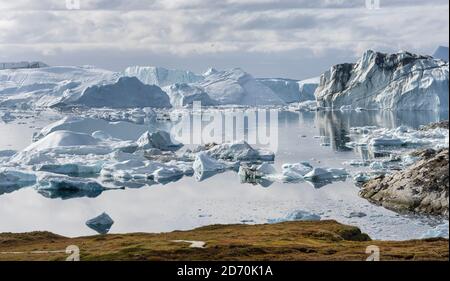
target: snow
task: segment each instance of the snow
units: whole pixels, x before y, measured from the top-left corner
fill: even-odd
[[[202,87],[210,97],[221,105],[251,105],[255,106],[260,105],[281,105],[285,104],[283,100],[269,88],[260,82],[259,82],[249,74],[238,68],[224,71],[219,71],[205,77],[205,80],[197,83],[195,85]]]
[[[173,107],[184,107],[190,105],[195,101],[201,102],[201,106],[212,106],[217,104],[217,102],[211,99],[207,93],[201,87],[193,85],[185,84],[181,84],[177,83],[166,87],[162,89],[169,95],[171,103]]]
[[[433,111],[444,110],[448,108],[449,71],[449,65],[441,60],[436,60],[430,57],[416,55],[406,52],[401,52],[394,54],[385,54],[368,50],[356,64],[345,64],[335,65],[321,76],[320,84],[315,93],[318,104],[322,107],[339,108],[346,105],[351,105],[355,108],[374,109],[407,110],[429,110]]]
[[[153,85],[146,85],[141,82],[135,77],[120,77],[116,82],[111,84],[95,85],[86,88],[78,98],[74,99],[72,96],[67,99],[62,100],[60,104],[61,106],[66,105],[84,106],[97,108],[98,107],[120,108],[135,107],[143,108],[144,107],[169,108],[171,107],[170,100],[166,93],[157,86]]]
[[[107,214],[106,213],[102,213],[102,214],[98,216],[87,221],[86,220],[86,225],[100,234],[107,234],[110,230],[114,222],[111,217]]]
[[[155,148],[164,151],[172,151],[177,150],[183,145],[178,143],[174,143],[169,133],[161,130],[151,133],[147,131],[137,140],[137,144],[139,149],[150,149]]]
[[[203,76],[194,73],[190,71],[181,70],[177,70],[167,69],[162,67],[148,66],[133,66],[125,69],[123,75],[131,77],[137,77],[142,83],[150,85],[155,85],[163,87],[178,83],[193,83],[198,82],[203,80]]]

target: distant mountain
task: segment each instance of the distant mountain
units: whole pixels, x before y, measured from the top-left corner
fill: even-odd
[[[449,64],[440,60],[436,60],[429,56],[422,56],[404,52],[393,54],[387,54],[368,50],[357,63],[351,63],[335,65],[321,76],[320,83],[315,93],[318,105],[324,107],[339,108],[343,106],[350,106],[354,108],[401,110],[431,110],[435,111],[448,108],[449,74]]]
[[[18,69],[37,68],[48,67],[48,65],[42,62],[0,62],[0,70],[11,69]]]
[[[433,55],[434,58],[441,59],[447,62],[449,61],[449,47],[439,46],[436,50]]]

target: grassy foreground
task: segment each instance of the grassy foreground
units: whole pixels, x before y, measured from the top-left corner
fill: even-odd
[[[188,231],[175,231],[170,233],[150,234],[145,233],[121,234],[72,238],[68,238],[45,232],[38,232],[19,234],[6,233],[0,234],[0,260],[65,260],[68,255],[64,253],[44,253],[40,251],[60,251],[71,245],[77,245],[80,250],[81,261],[98,260],[211,260],[347,260],[364,261],[369,255],[365,253],[367,245],[375,245],[379,247],[381,260],[449,260],[449,245],[447,239],[434,239],[405,241],[401,242],[383,241],[373,241],[365,234],[355,227],[343,225],[333,221],[316,221],[314,222],[288,222],[266,225],[212,225]],[[178,242],[173,240],[206,241],[206,248],[191,248],[190,243]]]

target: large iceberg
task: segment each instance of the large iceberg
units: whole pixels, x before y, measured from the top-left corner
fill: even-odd
[[[288,79],[274,78],[261,78],[256,80],[268,87],[284,101],[284,102],[289,103],[298,102],[302,99],[299,86],[299,81],[295,80]]]
[[[449,91],[449,66],[446,62],[427,56],[416,55],[406,52],[401,52],[394,54],[386,54],[368,50],[356,64],[351,63],[335,65],[321,76],[320,83],[315,93],[319,106],[338,109],[343,106],[351,105],[355,108],[401,110],[439,110],[448,109]]]
[[[0,104],[4,106],[15,107],[22,107],[37,106],[44,107],[51,106],[73,95],[79,95],[86,88],[93,85],[105,83],[111,83],[119,77],[118,73],[88,66],[76,67],[78,66],[58,66],[56,67],[10,69],[0,70],[0,94],[4,99]]]
[[[135,77],[121,77],[115,83],[102,85],[94,85],[85,89],[79,97],[75,99],[71,96],[70,98],[61,102],[60,105],[80,105],[90,107],[108,107],[112,108],[141,107],[171,108],[170,100],[167,94],[157,86],[153,85],[145,85]]]
[[[192,104],[196,101],[200,102],[202,106],[210,106],[217,105],[217,102],[211,99],[208,94],[204,90],[204,89],[198,86],[181,83],[177,83],[170,86],[163,88],[165,92],[169,95],[171,103],[173,107],[184,107]]]
[[[190,71],[178,70],[167,69],[162,67],[146,66],[133,66],[125,69],[123,75],[131,77],[137,77],[142,83],[150,85],[156,85],[162,87],[168,86],[177,83],[194,83],[203,80],[203,76],[194,73]]]
[[[443,60],[444,61],[448,62],[449,60],[449,47],[439,46],[436,50],[433,55],[434,58]]]
[[[263,105],[282,105],[286,103],[275,93],[271,89],[255,79],[249,74],[238,68],[237,68],[225,71],[216,71],[205,77],[205,80],[196,84],[204,89],[209,96],[220,104],[223,105],[248,105],[252,106]]]
[[[15,170],[2,168],[0,171],[0,195],[4,193],[9,193],[23,187],[28,186],[35,184],[36,180],[36,176],[33,174]]]

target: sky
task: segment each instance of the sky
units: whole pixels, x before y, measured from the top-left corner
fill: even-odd
[[[257,77],[277,77],[303,79],[318,76],[332,65],[345,62],[354,62],[367,49],[388,52],[404,50],[422,54],[432,54],[437,46],[449,46],[449,0],[218,0],[0,0],[0,62],[23,61],[42,61],[51,65],[93,65],[111,70],[120,71],[131,65],[151,65],[179,69],[187,69],[200,73],[211,67],[222,69],[240,67]]]

